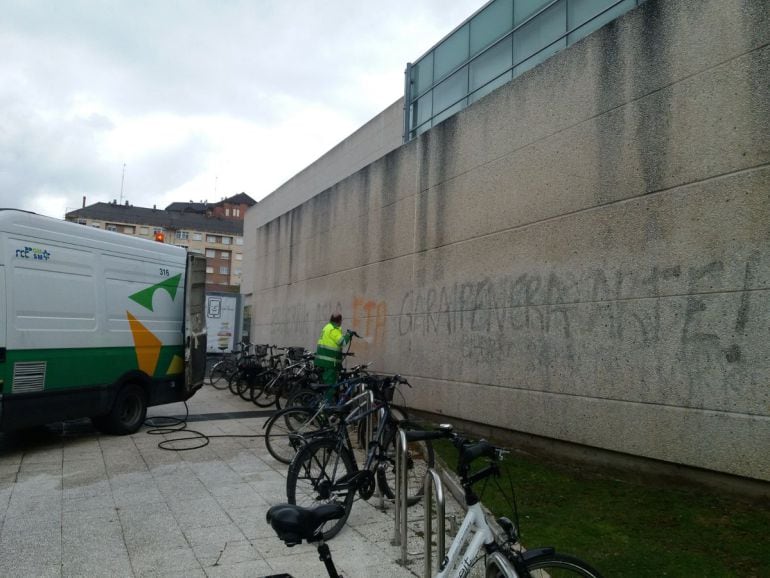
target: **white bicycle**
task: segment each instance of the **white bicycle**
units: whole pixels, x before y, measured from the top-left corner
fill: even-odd
[[[517,527],[506,517],[497,518],[497,523],[507,536],[503,539],[498,539],[487,521],[479,497],[473,490],[473,485],[488,478],[500,476],[499,461],[508,450],[495,446],[483,440],[473,442],[453,432],[451,425],[442,425],[440,431],[426,432],[409,431],[406,438],[411,441],[444,438],[449,438],[459,451],[457,471],[465,496],[467,513],[440,566],[435,578],[466,578],[479,561],[484,560],[484,577],[489,578],[553,578],[568,577],[601,578],[599,572],[578,558],[557,552],[553,547],[538,548],[526,550],[514,547],[518,542]],[[488,462],[480,469],[472,470],[471,464],[482,457]]]

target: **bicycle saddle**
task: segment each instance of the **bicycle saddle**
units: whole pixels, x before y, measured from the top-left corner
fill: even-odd
[[[321,533],[320,528],[325,522],[342,518],[345,513],[345,508],[339,504],[324,504],[311,509],[289,504],[279,504],[268,509],[266,520],[276,532],[279,538],[290,547],[299,544],[304,540],[311,542],[319,541]]]

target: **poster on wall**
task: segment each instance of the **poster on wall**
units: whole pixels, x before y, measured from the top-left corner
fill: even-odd
[[[220,353],[224,351],[232,351],[238,337],[238,330],[237,319],[239,296],[224,294],[208,294],[206,298],[207,346],[207,351],[211,353]]]

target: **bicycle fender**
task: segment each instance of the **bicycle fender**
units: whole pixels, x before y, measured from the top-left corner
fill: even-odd
[[[521,556],[523,560],[528,561],[536,559],[540,557],[546,557],[551,556],[555,553],[555,548],[551,547],[544,547],[542,548],[537,548],[523,552]]]

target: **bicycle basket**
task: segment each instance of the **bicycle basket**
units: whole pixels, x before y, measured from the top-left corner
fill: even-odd
[[[395,388],[395,383],[390,376],[374,375],[376,376],[369,376],[366,380],[374,394],[375,399],[387,402],[391,402],[393,400]]]
[[[305,353],[305,347],[288,347],[286,354],[289,360],[295,362],[302,360]]]
[[[254,345],[254,350],[255,356],[259,358],[264,357],[267,355],[268,351],[268,346],[263,344],[257,344],[259,345]]]

